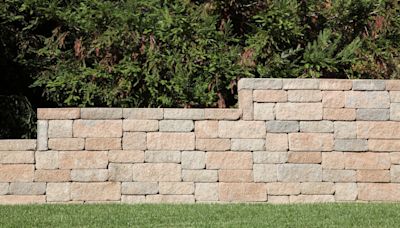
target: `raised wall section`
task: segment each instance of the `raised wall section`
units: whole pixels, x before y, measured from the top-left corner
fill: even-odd
[[[38,140],[0,140],[0,204],[19,203],[73,202],[78,203],[106,202],[141,203],[168,202],[180,202],[184,203],[225,201],[285,203],[308,202],[369,201],[400,201],[400,81],[366,80],[290,79],[242,79],[239,83],[239,109],[194,109],[78,108],[38,109]]]

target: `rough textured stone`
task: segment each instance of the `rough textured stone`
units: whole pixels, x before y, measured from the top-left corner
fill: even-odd
[[[201,151],[183,151],[181,155],[181,163],[182,169],[204,169],[205,167],[205,152]]]
[[[122,195],[121,198],[121,203],[132,204],[136,204],[141,203],[139,204],[145,203],[145,196],[143,195]]]
[[[398,182],[396,183],[400,182],[400,165],[393,165],[390,170],[391,182]]]
[[[390,178],[391,179],[389,170],[357,170],[357,182],[390,182]],[[392,166],[391,169],[392,172],[395,166]],[[393,179],[392,182],[394,182]]]
[[[358,198],[359,200],[374,201],[398,201],[400,198],[400,184],[384,183],[361,183],[359,184],[358,185]]]
[[[400,151],[400,140],[381,140],[369,139],[368,142],[368,147],[370,151]]]
[[[141,164],[133,164],[133,181],[181,181],[181,166],[177,164],[163,163],[143,163]]]
[[[400,139],[400,122],[384,121],[359,121],[356,123],[357,127],[357,138],[388,139]]]
[[[194,196],[192,195],[147,195],[146,198],[146,203],[179,203],[177,204],[184,203],[194,203],[195,201]]]
[[[278,168],[277,174],[278,176],[278,181],[287,182],[315,182],[322,181],[322,168],[320,165],[314,164],[281,164],[277,166]]]
[[[342,91],[323,91],[322,94],[322,104],[324,108],[343,108],[345,105],[345,93]]]
[[[322,118],[322,104],[320,103],[277,103],[275,107],[275,111],[276,119],[279,120],[321,120]]]
[[[334,182],[355,182],[356,180],[356,171],[354,170],[323,170],[323,181]]]
[[[217,182],[218,180],[218,171],[216,170],[182,170],[182,177],[183,181],[194,182]]]
[[[165,109],[164,110],[164,119],[169,119],[188,120],[200,120],[205,118],[205,116],[204,109],[185,109],[171,108],[167,108]]]
[[[335,121],[334,124],[334,135],[335,139],[347,139],[356,138],[357,129],[356,122],[351,122],[345,121],[347,122],[341,121]]]
[[[252,90],[239,90],[238,93],[238,100],[239,108],[242,112],[242,116],[243,120],[253,120],[253,109]]]
[[[0,196],[0,204],[8,204],[12,205],[23,204],[42,204],[46,202],[46,196],[42,195],[2,195],[4,196]]]
[[[85,149],[88,150],[115,150],[122,149],[121,142],[121,138],[87,138],[85,142]]]
[[[206,165],[207,169],[251,169],[253,164],[252,157],[252,153],[248,152],[223,152],[225,153],[217,152],[210,152],[206,153]]]
[[[123,108],[123,118],[126,119],[139,119],[152,120],[156,120],[163,119],[164,113],[164,109],[162,108]]]
[[[256,164],[260,163],[263,164],[271,164],[286,163],[288,159],[288,153],[286,152],[253,152],[253,162]]]
[[[31,165],[12,164],[8,165],[0,165],[0,182],[32,182],[34,177],[34,167],[35,166]]]
[[[306,195],[329,195],[334,193],[335,191],[335,187],[334,183],[330,182],[303,182],[305,183],[301,183],[301,194]]]
[[[386,85],[384,80],[370,80],[366,79],[368,80],[353,80],[353,90],[385,90]]]
[[[224,201],[236,201],[240,202],[244,201],[248,202],[255,201],[267,201],[266,185],[261,183],[220,183],[219,186],[219,200]]]
[[[358,191],[357,184],[355,183],[336,183],[335,186],[335,200],[340,201],[353,201],[357,199]]]
[[[267,121],[266,124],[266,129],[268,133],[283,133],[298,132],[299,130],[299,122],[297,121]]]
[[[273,164],[254,164],[253,169],[254,182],[276,182],[277,180],[277,165]]]
[[[195,197],[196,201],[218,201],[219,197],[219,189],[218,183],[196,183],[195,186]]]
[[[344,153],[345,168],[348,169],[389,169],[391,164],[391,162],[390,157],[388,153],[372,153],[369,152],[365,153]]]
[[[121,119],[122,117],[122,108],[81,108],[81,119],[90,119],[94,120],[99,119]]]
[[[120,200],[121,194],[121,184],[117,182],[90,183],[77,183],[73,182],[71,185],[71,196],[72,200],[95,201],[103,201],[116,200]]]
[[[277,90],[282,89],[282,79],[277,79],[271,78],[265,79],[267,78],[243,78],[239,80],[238,85],[238,89],[239,91],[243,89],[250,89],[269,90]]]
[[[323,133],[290,133],[289,136],[289,149],[293,151],[332,151],[333,147],[333,134]]]
[[[46,190],[46,183],[40,182],[42,183],[37,182],[35,183],[11,183],[9,189],[10,194],[15,195],[41,195],[45,194]]]
[[[387,109],[357,109],[357,113],[356,120],[381,120],[381,121],[385,120],[389,120],[389,110]]]
[[[29,164],[34,163],[34,152],[32,151],[0,151],[0,164],[19,164],[24,163]]]
[[[231,150],[238,151],[260,151],[265,150],[265,140],[263,139],[232,139],[231,142]]]
[[[240,109],[229,109],[216,108],[212,109],[205,109],[205,119],[218,120],[235,120],[239,119],[242,115],[242,113]]]
[[[267,103],[254,103],[254,120],[273,120],[275,119],[274,108],[275,104]]]
[[[288,135],[286,134],[279,134],[267,133],[265,147],[267,151],[284,151],[288,150]]]
[[[290,203],[325,203],[334,202],[335,200],[333,195],[290,195],[289,198]]]
[[[367,140],[359,139],[336,139],[334,143],[334,150],[339,151],[368,151],[368,142]]]
[[[133,164],[124,164],[114,163],[110,163],[108,167],[109,173],[109,180],[112,181],[132,181],[133,176],[132,175],[132,170]]]
[[[123,120],[123,131],[147,131],[145,132],[152,131],[158,131],[159,127],[159,121],[155,120],[141,120],[129,119],[125,119],[127,120]]]
[[[324,80],[320,80],[320,89],[323,90],[351,90],[352,88],[352,84],[353,84],[351,80],[341,79],[322,79]]]
[[[144,150],[147,148],[146,139],[147,139],[146,134],[145,132],[124,132],[122,140],[122,146],[123,150]]]
[[[387,91],[346,91],[345,94],[345,107],[350,108],[389,108],[390,103],[389,94]]]
[[[288,98],[287,92],[282,90],[254,90],[253,93],[253,100],[256,102],[287,102]]]
[[[149,194],[157,194],[159,191],[159,186],[157,182],[124,182],[123,181],[121,190],[122,194],[138,195]]]
[[[149,150],[194,150],[195,146],[195,134],[193,133],[167,133],[155,132],[153,133],[147,133],[147,146]]]
[[[181,159],[181,155],[180,151],[146,151],[145,154],[145,162],[152,163],[180,163]]]
[[[400,120],[400,103],[393,103],[391,104],[390,105],[390,120]]]
[[[333,132],[333,122],[331,121],[301,121],[300,124],[300,130],[301,132],[314,133],[329,133]]]
[[[318,164],[322,162],[321,152],[289,152],[288,155],[288,163],[309,164]]]
[[[36,162],[36,169],[57,169],[59,166],[59,152],[57,151],[44,151],[42,152],[38,152],[35,154]]]
[[[84,148],[85,140],[82,138],[52,138],[54,139],[49,139],[48,144],[48,148],[52,150],[83,150]]]
[[[9,140],[5,139],[1,139],[3,140],[0,140],[0,151],[18,151],[35,150],[36,146],[36,140],[24,139],[13,139]]]
[[[195,124],[195,129],[196,139],[203,138],[217,138],[218,136],[218,121],[196,121]]]
[[[284,79],[283,82],[283,89],[288,90],[292,90],[299,89],[297,90],[319,89],[319,84],[320,80],[316,79]]]
[[[323,119],[328,120],[355,120],[356,118],[356,109],[344,108],[324,108],[323,113],[324,111],[323,118]]]
[[[37,120],[54,119],[76,119],[80,118],[80,108],[38,108],[37,111]]]
[[[344,153],[342,152],[325,152],[327,153],[322,153],[322,165],[323,169],[344,169]]]
[[[400,80],[385,80],[386,84],[386,90],[400,90]]]
[[[70,173],[72,171],[68,170],[35,170],[34,177],[34,181],[37,182],[67,182],[71,180]]]
[[[48,137],[51,138],[68,138],[72,137],[72,125],[73,121],[71,120],[50,120],[48,126]]]
[[[266,134],[265,122],[261,121],[219,121],[219,126],[218,133],[219,137],[224,138],[264,138]]]
[[[192,182],[160,182],[159,185],[159,194],[172,195],[189,195],[194,193],[194,183]]]
[[[48,148],[48,121],[44,120],[38,120],[37,123],[37,150],[42,151],[47,150]]]
[[[88,151],[72,151],[70,152],[60,152],[59,155],[59,165],[60,169],[79,169],[102,168],[107,168],[108,163],[108,159],[107,152],[105,151],[98,151],[94,152]]]
[[[76,137],[80,137],[84,138],[89,137],[121,137],[122,135],[122,120],[75,120],[73,124],[73,136]]]
[[[288,101],[291,102],[320,102],[322,99],[322,94],[320,90],[289,90],[288,93]]]
[[[295,195],[300,194],[301,190],[300,185],[300,183],[285,183],[278,182],[274,183],[269,183],[265,186],[267,186],[267,189],[268,195]]]
[[[144,162],[144,153],[143,151],[129,150],[110,150],[108,154],[108,158],[110,162],[125,163],[135,163]]]
[[[159,131],[170,132],[189,132],[193,130],[194,129],[194,125],[192,120],[161,120],[159,123]]]
[[[219,173],[219,182],[253,182],[253,171],[251,170],[219,170],[218,175]]]

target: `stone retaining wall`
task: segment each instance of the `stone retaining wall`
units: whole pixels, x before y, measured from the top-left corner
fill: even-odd
[[[80,203],[103,202],[141,203],[170,202],[261,202],[280,203],[358,201],[400,201],[400,81],[304,79],[242,79],[239,83],[239,109],[202,109],[72,108],[38,109],[38,140],[0,140],[0,203],[43,203],[64,202]]]

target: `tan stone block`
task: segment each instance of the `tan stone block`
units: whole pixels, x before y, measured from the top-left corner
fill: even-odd
[[[0,182],[31,182],[33,181],[34,173],[34,167],[35,166],[31,165],[11,164],[9,165],[0,165]]]
[[[325,133],[290,133],[289,136],[289,150],[296,151],[332,151],[333,149],[333,134]]]
[[[335,200],[335,199],[333,195],[290,195],[289,198],[290,203],[325,203],[334,202]]]
[[[400,139],[400,122],[386,121],[357,121],[357,138],[381,139]]]
[[[122,117],[122,108],[81,108],[81,119],[90,119],[94,120],[99,119],[121,119]]]
[[[108,163],[108,159],[107,152],[105,151],[97,151],[93,152],[89,151],[72,151],[70,152],[60,152],[59,155],[59,165],[60,169],[79,169],[102,168],[107,168]]]
[[[9,183],[0,183],[0,195],[5,195],[9,193]]]
[[[358,186],[358,200],[375,201],[399,201],[400,197],[400,184],[384,183],[359,183]]]
[[[357,137],[356,132],[357,134],[357,129],[356,122],[342,121],[335,121],[334,124],[334,135],[335,139],[350,139],[355,138]]]
[[[369,151],[400,151],[400,140],[381,140],[369,139],[368,142],[368,147]]]
[[[400,90],[400,80],[387,80],[385,81],[386,85],[386,90]]]
[[[195,129],[196,139],[205,138],[217,138],[218,136],[218,121],[196,121],[195,124]]]
[[[344,153],[345,168],[348,169],[389,169],[391,165],[391,162],[390,157],[388,153],[372,153],[369,152],[365,153]]]
[[[272,196],[268,195],[268,203],[275,204],[288,204],[289,202],[289,196]]]
[[[344,108],[324,108],[324,112],[323,119],[328,120],[355,120],[356,118],[356,109]]]
[[[390,152],[391,162],[393,164],[400,164],[400,152],[392,152],[391,154]]]
[[[322,103],[324,108],[343,108],[345,105],[345,93],[342,91],[323,91],[322,94]]]
[[[266,185],[262,183],[219,183],[219,201],[249,202],[262,201],[267,201],[267,194]]]
[[[287,151],[288,149],[288,135],[286,134],[279,134],[267,133],[266,138],[266,144],[265,146],[267,151]]]
[[[125,163],[139,163],[144,162],[144,151],[128,150],[110,150],[108,154],[108,158],[110,162]]]
[[[46,197],[43,195],[2,195],[4,196],[0,196],[0,204],[16,205],[19,204],[42,204],[46,202]]]
[[[298,79],[284,79],[282,80],[283,84],[283,89],[286,90],[312,90],[316,89],[315,90],[319,89],[319,79],[302,79],[296,78]]]
[[[322,99],[322,94],[320,90],[289,90],[288,93],[288,101],[291,102],[320,102]]]
[[[254,103],[254,120],[273,120],[275,119],[274,108],[275,104],[271,103]]]
[[[205,159],[205,152],[201,151],[183,151],[181,155],[181,163],[182,169],[204,169],[206,160]]]
[[[230,149],[231,147],[231,140],[229,139],[196,139],[196,148],[197,150],[212,151],[225,151]]]
[[[301,183],[301,194],[306,195],[329,195],[334,193],[335,191],[335,187],[334,183],[330,182],[303,182],[305,183]]]
[[[112,181],[132,181],[133,175],[132,177],[132,172],[133,164],[124,164],[114,163],[110,163],[108,167],[109,171],[109,180]]]
[[[322,159],[321,152],[289,152],[288,155],[288,163],[308,164],[317,164],[321,163]]]
[[[356,180],[356,171],[354,170],[323,170],[323,181],[334,182],[355,182]]]
[[[300,194],[300,189],[301,191],[300,184],[301,183],[284,183],[276,182],[274,183],[269,183],[265,186],[267,186],[267,191],[268,195],[295,195]]]
[[[323,90],[351,90],[352,88],[352,81],[347,79],[320,79],[320,89]]]
[[[83,138],[52,138],[54,139],[49,139],[48,144],[48,148],[52,150],[83,150],[84,148],[84,144],[85,142]]]
[[[152,163],[180,163],[181,161],[181,152],[179,151],[146,151],[145,154],[145,162]]]
[[[390,182],[390,174],[389,170],[357,170],[357,182]],[[393,168],[395,166],[392,166],[392,170]]]
[[[192,195],[146,195],[146,203],[178,203],[176,204],[185,203],[194,203],[195,201],[194,196]]]
[[[167,163],[143,163],[141,164],[133,164],[133,181],[181,181],[181,166],[177,164]]]
[[[390,98],[390,100],[392,103],[396,103],[400,102],[400,91],[391,91],[389,92]]]
[[[251,170],[220,170],[218,171],[219,177],[219,182],[253,182],[253,171]]]
[[[122,148],[121,143],[121,138],[87,138],[85,144],[85,149],[88,150],[117,150]]]
[[[231,139],[231,150],[238,151],[261,151],[265,150],[265,139]]]
[[[160,182],[159,185],[159,194],[170,195],[189,195],[194,193],[194,183],[192,182]]]
[[[49,149],[48,148],[48,121],[46,120],[38,120],[37,123],[37,150],[41,151]]]
[[[263,121],[219,121],[219,126],[218,133],[219,137],[224,138],[264,138],[266,135],[266,129],[265,122]]]
[[[389,92],[385,91],[345,91],[345,107],[348,108],[389,108],[390,104]]]
[[[192,182],[217,182],[218,180],[218,171],[216,170],[182,170],[182,177],[183,181]]]
[[[24,163],[29,164],[34,163],[34,152],[32,151],[0,151],[0,164],[19,164]]]
[[[121,187],[122,194],[138,195],[151,194],[157,194],[159,191],[159,186],[157,182],[123,182],[122,185],[122,189]]]
[[[343,152],[323,152],[322,155],[322,165],[323,169],[344,169],[344,156]]]
[[[400,182],[400,165],[394,165],[392,166],[391,167],[390,172],[391,178],[391,182]]]
[[[275,107],[275,111],[276,119],[279,120],[322,120],[322,104],[320,103],[277,103]]]
[[[71,138],[72,136],[72,126],[73,120],[50,120],[48,126],[48,137],[51,138]]]
[[[288,98],[287,92],[283,90],[254,90],[253,93],[253,100],[256,102],[287,102]]]
[[[37,120],[54,119],[58,120],[67,119],[79,119],[80,117],[80,108],[38,108],[37,111]]]
[[[285,182],[317,182],[322,181],[322,169],[321,165],[313,164],[279,164],[281,165],[277,165],[278,171],[277,170],[278,177],[278,181]]]
[[[76,137],[86,138],[89,137],[99,138],[102,137],[121,137],[122,135],[122,120],[75,120],[73,124],[73,136]]]
[[[44,151],[42,152],[37,152],[35,153],[36,161],[36,169],[57,169],[59,166],[59,152],[55,151]]]
[[[108,173],[110,172],[106,169],[77,169],[71,171],[71,179],[72,181],[83,182],[96,182],[107,181],[109,176]]]
[[[164,111],[164,119],[169,119],[188,120],[199,120],[204,119],[205,115],[204,109],[188,108],[189,109],[175,108],[165,108]]]
[[[126,119],[124,120],[123,121],[123,131],[141,131],[145,132],[154,131],[158,131],[159,127],[159,121],[157,120],[138,120]]]
[[[358,191],[357,184],[355,183],[336,183],[335,186],[335,200],[338,201],[354,201],[357,199]]]
[[[205,119],[214,120],[235,120],[239,119],[242,115],[242,113],[240,109],[225,109],[216,108],[212,109],[205,109]]]
[[[22,183],[10,183],[9,190],[10,194],[13,195],[44,195],[46,191],[46,183],[42,182],[30,183],[26,183],[20,182]]]
[[[143,195],[122,195],[121,198],[121,203],[131,204],[135,204],[140,203],[140,204],[145,203],[145,196]]]
[[[218,201],[219,197],[219,194],[218,183],[195,183],[195,197],[196,201]]]
[[[156,120],[163,119],[164,111],[164,109],[162,108],[123,108],[123,118],[126,119],[138,119],[151,120],[149,119]]]
[[[178,133],[172,132],[174,133],[160,132],[156,132],[152,133],[147,133],[147,146],[149,150],[194,150],[195,146],[195,137],[194,133]]]
[[[254,112],[253,107],[253,91],[251,90],[245,89],[247,90],[239,90],[238,93],[238,102],[239,108],[241,111],[243,120],[253,120],[253,116]]]
[[[114,182],[92,183],[77,183],[73,182],[71,185],[71,196],[72,200],[95,201],[103,201],[116,200],[120,200],[121,196],[121,184],[118,182]]]
[[[20,151],[35,150],[36,148],[36,140],[26,139],[4,139],[0,140],[0,151]]]
[[[288,159],[288,153],[286,152],[253,152],[253,160],[254,164],[260,164],[258,163],[265,164],[273,164],[286,163]]]
[[[253,167],[254,182],[276,182],[277,180],[277,166],[274,164],[254,164]]]
[[[164,132],[191,132],[194,128],[194,124],[192,120],[161,120],[159,123],[159,131]]]
[[[146,143],[146,141],[147,137],[145,132],[125,132],[123,133],[122,144],[123,150],[144,150],[147,148]]]
[[[252,169],[252,163],[253,165],[252,157],[252,153],[248,152],[222,152],[224,153],[218,152],[207,152],[206,155],[206,165],[207,169]]]
[[[67,182],[71,180],[70,173],[72,171],[68,170],[35,170],[34,177],[34,181],[37,182]]]

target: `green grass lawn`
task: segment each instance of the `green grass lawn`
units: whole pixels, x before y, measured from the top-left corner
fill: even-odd
[[[17,206],[0,206],[0,227],[121,227],[249,227],[263,227],[267,226],[275,227],[400,227],[400,204],[363,204],[343,204],[283,205],[251,204],[229,204],[221,205],[209,204],[187,205],[120,205],[116,204],[90,205],[39,205]]]

